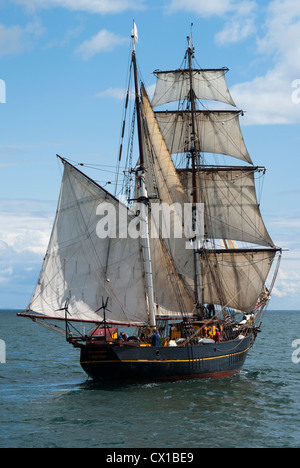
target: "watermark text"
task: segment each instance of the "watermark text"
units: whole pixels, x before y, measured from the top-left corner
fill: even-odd
[[[292,346],[295,350],[292,354],[292,362],[295,364],[299,364],[300,362],[300,339],[297,339],[293,341]]]
[[[175,203],[171,205],[164,203],[153,203],[147,214],[147,206],[143,203],[135,203],[128,211],[126,207],[119,206],[118,211],[115,204],[109,202],[105,202],[98,205],[96,213],[100,218],[97,224],[96,229],[97,236],[101,239],[109,238],[114,239],[118,238],[123,239],[129,238],[133,239],[144,238],[149,235],[150,239],[156,239],[160,238],[167,239],[187,239],[186,248],[191,250],[193,241],[197,240],[201,243],[204,238],[204,204],[200,203],[196,204],[187,203],[183,206],[179,203]],[[147,218],[150,218],[150,222],[146,228],[147,223]]]
[[[2,340],[0,340],[0,364],[6,364],[6,345],[4,341]]]
[[[5,104],[6,102],[6,84],[4,80],[0,79],[0,104]]]
[[[292,83],[292,88],[295,88],[295,90],[292,94],[292,102],[295,104],[299,104],[300,102],[300,79],[295,79]]]

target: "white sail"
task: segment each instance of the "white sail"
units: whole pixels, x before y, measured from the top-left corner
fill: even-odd
[[[102,306],[102,297],[110,299],[108,307],[112,313],[107,314],[107,320],[115,322],[148,322],[147,303],[143,281],[143,270],[140,255],[140,245],[138,239],[132,239],[126,235],[128,222],[127,209],[96,184],[66,162],[57,213],[48,249],[35,293],[29,308],[33,311],[48,316],[60,318],[65,318],[65,311],[58,311],[68,302],[69,319],[77,319],[91,321],[102,321],[104,312],[95,313]],[[96,214],[100,205],[109,201],[115,209],[120,222],[115,239],[99,239],[97,232],[97,224],[100,219]]]
[[[224,239],[240,241],[270,247],[275,247],[267,231],[261,215],[256,195],[255,184],[255,171],[250,168],[216,168],[201,169],[197,173],[197,179],[200,196],[200,202],[204,203],[205,229],[205,237],[216,239]],[[192,187],[192,175],[190,170],[183,170],[178,169],[177,171],[185,191],[187,194],[191,193]]]
[[[159,229],[154,218],[150,216],[151,230],[150,244],[153,273],[154,296],[156,307],[156,314],[160,316],[175,316],[182,317],[182,313],[187,314],[193,311],[193,292],[187,288],[182,278],[178,273],[175,263],[171,257],[165,244],[159,233]]]
[[[215,69],[207,70],[201,69],[199,70],[193,70],[192,74],[193,78],[193,90],[196,98],[198,99],[219,101],[234,106],[235,108],[235,104],[230,94],[226,81],[225,75],[228,69]],[[190,92],[190,75],[189,70],[177,70],[173,71],[163,71],[155,72],[157,79],[157,83],[154,96],[152,102],[152,106],[155,107],[168,103],[188,99]]]
[[[149,225],[150,229],[148,264],[151,268],[145,271],[144,244],[137,233],[143,233],[141,214],[129,210],[105,190],[64,160],[64,174],[55,222],[40,276],[29,310],[53,318],[87,321],[103,322],[102,299],[109,298],[106,320],[112,323],[141,324],[151,323],[148,311],[155,309],[158,316],[179,316],[193,313],[197,287],[201,288],[201,304],[218,304],[247,312],[253,310],[262,291],[276,251],[262,219],[255,191],[254,168],[204,169],[200,167],[195,176],[199,203],[204,205],[204,237],[208,239],[222,239],[225,247],[239,241],[272,248],[261,250],[244,250],[236,248],[220,250],[210,250],[187,233],[184,212],[186,205],[191,204],[193,187],[190,170],[176,170],[171,154],[188,152],[193,158],[193,164],[197,167],[195,153],[214,153],[228,155],[252,164],[242,134],[239,122],[240,111],[194,111],[195,135],[191,131],[191,111],[154,112],[152,107],[175,101],[201,99],[218,101],[235,106],[227,86],[225,75],[227,69],[215,70],[192,70],[192,81],[189,70],[179,70],[168,72],[157,72],[158,80],[152,106],[143,85],[141,91],[141,115],[143,147],[145,172],[145,198],[150,197]],[[168,237],[164,237],[154,210],[164,204],[171,208],[176,204],[180,207],[169,215],[162,212],[163,224],[169,224],[170,232]],[[98,225],[105,226],[105,210],[108,205],[114,209],[115,223],[107,225],[106,236],[99,235]],[[154,305],[146,283],[147,274],[152,286]],[[131,35],[136,36],[135,27]]]
[[[144,221],[131,212],[115,198],[71,165],[66,162],[57,213],[49,245],[36,290],[30,305],[29,309],[37,313],[54,318],[65,318],[64,304],[68,303],[68,319],[99,322],[103,320],[103,311],[95,312],[102,306],[102,298],[109,298],[106,320],[117,323],[148,323],[148,300],[145,292],[144,273],[138,224]],[[178,275],[163,247],[161,240],[157,234],[150,242],[153,258],[153,281],[155,288],[156,311],[158,315],[181,315],[183,302],[191,310],[192,302],[182,285],[177,285]],[[103,224],[107,224],[107,237],[99,238],[98,224],[101,218]],[[116,216],[110,220],[104,216],[100,218],[97,214],[104,214],[110,209]]]
[[[246,167],[245,170],[237,168],[206,170],[199,170],[197,174],[197,182],[199,194],[199,202],[204,203],[205,217],[205,234],[206,238],[236,240],[271,247],[275,247],[262,220],[256,196],[254,174],[254,169]],[[240,310],[249,311],[255,306],[256,302],[262,291],[273,260],[276,254],[276,250],[272,249],[266,251],[250,252],[231,251],[215,254],[202,248],[200,256],[201,260],[201,280],[203,292],[203,303],[213,303],[234,308]],[[145,90],[142,91],[143,101],[142,107],[147,136],[151,143],[145,144],[147,149],[146,154],[147,173],[146,178],[150,193],[158,193],[160,199],[170,204],[177,202],[184,205],[191,196],[192,189],[191,170],[176,170],[169,151],[160,130],[156,116],[148,100]],[[186,287],[192,295],[194,285],[194,258],[193,251],[186,249],[180,240],[175,239],[170,250],[174,261],[184,279]]]
[[[274,259],[276,254],[276,250],[247,251],[231,250],[225,251],[204,251],[201,256],[203,295],[204,303],[213,304],[218,304],[224,307],[231,307],[240,311],[249,312],[253,311],[257,303],[258,298],[264,290],[264,286]]]
[[[252,164],[251,158],[245,145],[240,126],[239,119],[240,111],[197,111],[195,114],[196,136],[196,150],[206,153],[212,153],[228,155],[238,159]],[[192,148],[191,133],[191,112],[173,111],[175,112],[155,112],[156,118],[170,154],[189,152]]]

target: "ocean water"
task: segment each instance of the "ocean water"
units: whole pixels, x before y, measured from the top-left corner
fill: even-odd
[[[300,318],[300,312],[291,311],[266,313],[261,333],[249,355],[242,373],[232,378],[221,380],[199,380],[170,383],[124,385],[120,384],[108,385],[98,384],[88,381],[79,364],[79,353],[61,337],[26,319],[16,318],[16,311],[0,311],[0,339],[6,343],[6,364],[0,364],[0,448],[57,448],[147,449],[240,448],[300,448],[300,353]]]

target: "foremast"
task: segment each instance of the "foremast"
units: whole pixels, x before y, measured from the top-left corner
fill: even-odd
[[[136,175],[138,191],[138,201],[140,204],[141,232],[141,244],[145,278],[145,284],[149,309],[149,322],[151,327],[155,327],[156,323],[154,297],[154,293],[152,269],[149,233],[148,206],[148,196],[145,181],[145,163],[143,143],[142,132],[142,125],[140,101],[140,95],[138,79],[136,55],[135,45],[137,38],[137,29],[135,23],[132,32],[132,61],[134,74],[136,109],[139,149],[139,166],[136,171]]]

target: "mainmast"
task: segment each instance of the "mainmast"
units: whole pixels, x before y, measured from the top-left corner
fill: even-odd
[[[155,327],[156,325],[153,281],[151,259],[149,234],[148,211],[148,197],[145,182],[145,164],[143,143],[142,134],[142,125],[140,101],[140,94],[138,81],[137,64],[136,58],[135,43],[137,40],[137,29],[135,23],[132,32],[132,61],[134,72],[135,89],[136,109],[138,131],[139,153],[140,164],[136,172],[136,177],[138,181],[138,200],[141,205],[141,210],[140,214],[141,222],[141,243],[145,277],[146,289],[148,298],[150,321],[150,326]]]
[[[190,37],[187,37],[188,43],[188,50],[187,50],[189,66],[190,91],[189,95],[190,99],[192,124],[191,143],[192,145],[190,150],[192,166],[192,214],[193,232],[197,233],[198,231],[197,226],[199,222],[197,218],[197,205],[199,201],[197,181],[197,171],[198,167],[196,143],[196,135],[195,112],[196,111],[195,104],[195,94],[193,88],[192,58],[194,50],[190,42]],[[193,240],[195,271],[195,291],[196,307],[201,309],[202,303],[201,273],[200,267],[199,252],[200,246],[196,234]]]

